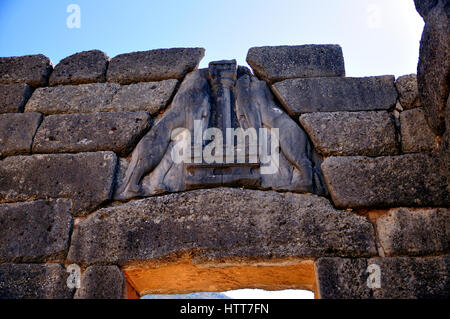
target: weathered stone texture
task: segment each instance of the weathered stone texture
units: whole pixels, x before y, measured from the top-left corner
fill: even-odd
[[[444,256],[442,257],[416,258],[401,257],[391,258],[374,258],[367,260],[368,264],[375,264],[381,267],[381,288],[373,290],[374,298],[383,299],[450,299],[450,256]]]
[[[328,113],[326,112],[305,114],[300,117],[300,122],[310,137],[317,151],[323,155],[328,156],[364,155],[369,156],[394,155],[398,153],[397,144],[395,137],[395,128],[394,123],[388,112],[382,111],[377,112],[336,112]]]
[[[125,156],[132,151],[138,140],[151,126],[151,116],[146,112],[107,112],[103,113],[81,114],[69,114],[51,115],[46,117],[40,127],[35,137],[33,145],[33,153],[68,153],[96,151],[113,151]]]
[[[69,275],[65,270],[63,266],[59,264],[0,264],[0,299],[72,299],[73,291],[67,287],[66,281]]]
[[[276,46],[256,47],[252,48],[248,51],[247,60],[248,63],[259,78],[271,83],[293,78],[316,77],[328,77],[345,76],[345,69],[342,48],[338,45],[304,45],[300,46]]]
[[[395,83],[399,96],[399,100],[403,109],[406,110],[412,109],[420,106],[419,94],[418,91],[417,77],[414,73],[409,75],[405,75],[398,78]]]
[[[107,72],[107,82],[117,82],[121,84],[128,84],[140,82],[145,82],[158,81],[170,79],[182,79],[187,73],[196,69],[204,55],[205,50],[202,48],[174,48],[170,49],[162,49],[129,53],[119,55],[115,57],[110,61]]]
[[[42,119],[42,115],[38,113],[9,113],[5,114],[0,114],[0,158],[6,156],[22,154],[29,154],[31,150],[32,141],[38,127]]]
[[[132,111],[144,110],[149,112],[153,115],[157,113],[166,106],[173,95],[178,82],[175,78],[158,82],[145,82],[123,86],[122,86],[114,97],[111,104],[111,108],[115,110]]]
[[[422,152],[425,153],[432,152],[437,150],[437,141],[435,135],[428,125],[426,121],[424,112],[422,108],[418,108],[416,109],[408,110],[400,113],[400,121],[401,141],[403,153],[418,153]]]
[[[275,83],[272,87],[275,93],[285,108],[291,116],[298,116],[304,113],[319,112],[350,111],[362,111],[387,110],[395,106],[397,99],[397,92],[395,88],[393,76],[381,76],[377,77],[355,78],[320,78],[290,79]]]
[[[99,82],[106,82],[106,74],[109,58],[104,52],[97,50],[92,50],[90,51],[86,51],[80,52],[65,58],[58,63],[51,74],[49,82],[51,86],[57,85],[80,84]]]
[[[428,15],[429,11],[438,4],[439,0],[414,0],[415,5],[416,9],[420,15],[424,18]]]
[[[40,112],[46,114],[71,113],[88,113],[109,111],[112,110],[110,105],[114,95],[121,86],[113,83],[90,83],[92,84],[72,85],[40,88],[35,91],[25,107],[25,112]]]
[[[120,269],[116,266],[91,266],[84,271],[81,277],[81,287],[78,288],[74,296],[75,299],[121,299],[125,297],[126,293],[126,286],[125,279]]]
[[[33,88],[28,85],[24,83],[19,83],[17,84],[0,84],[0,113],[6,113],[23,112],[24,107],[29,98],[32,94]]]
[[[92,153],[45,155],[22,156],[8,157],[0,162],[0,202],[8,202],[34,199],[53,198],[70,198],[73,202],[73,214],[78,217],[91,211],[110,198],[116,166],[116,155],[111,152],[98,152]]]
[[[367,268],[367,263],[366,259],[356,259],[334,258],[327,257],[318,259],[315,263],[318,285],[319,295],[321,299],[366,299],[371,298],[371,290],[367,284],[368,273],[366,272]]]
[[[437,135],[442,135],[445,131],[445,110],[450,88],[450,7],[448,0],[430,1],[420,1],[416,0],[416,7],[424,18],[425,22],[425,27],[422,35],[418,68],[418,83],[420,100],[425,110],[427,121],[430,126]]]
[[[67,254],[69,243],[69,235],[72,227],[71,206],[70,200],[64,199],[46,201],[42,200],[36,201],[5,204],[0,204],[0,262],[41,262],[54,261],[63,262]]]
[[[80,264],[111,263],[123,264],[132,261],[140,261],[158,258],[174,253],[187,250],[195,250],[198,258],[242,257],[261,257],[265,258],[295,256],[368,256],[376,254],[373,226],[364,217],[344,211],[335,210],[326,199],[310,195],[256,191],[252,190],[219,188],[208,190],[202,190],[150,198],[99,210],[76,225],[73,236],[68,258],[72,262]]]
[[[9,83],[26,83],[34,87],[45,86],[48,84],[48,79],[53,69],[52,62],[45,56],[41,54],[37,55],[31,55],[15,57],[0,57],[0,83],[8,84]]]
[[[445,208],[433,209],[419,209],[397,208],[391,210],[385,215],[376,220],[376,224],[379,240],[387,256],[411,255],[410,256],[441,253],[450,250],[450,210]]]
[[[330,193],[335,204],[339,207],[365,207],[414,206],[439,206],[444,207],[449,205],[449,197],[446,178],[440,172],[438,159],[435,155],[419,154],[408,154],[399,156],[370,158],[366,157],[329,157],[323,163],[321,167]]]

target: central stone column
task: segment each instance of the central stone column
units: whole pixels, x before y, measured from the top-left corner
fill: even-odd
[[[231,91],[235,84],[237,73],[237,67],[236,60],[224,60],[222,61],[217,61],[209,63],[209,73],[212,83],[213,92],[216,98],[217,116],[219,127],[222,130],[225,144],[226,128],[232,128],[232,113],[231,109],[232,105],[231,100]]]

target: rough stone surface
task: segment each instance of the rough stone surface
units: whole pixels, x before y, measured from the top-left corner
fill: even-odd
[[[106,112],[104,113],[80,114],[71,114],[49,115],[43,121],[35,137],[33,145],[33,153],[68,153],[97,151],[101,150],[106,151],[113,151],[121,155],[126,155],[131,152],[141,136],[151,127],[151,120],[150,115],[146,112]]]
[[[415,108],[420,106],[419,94],[418,91],[417,77],[414,73],[409,75],[405,75],[398,78],[395,83],[399,96],[399,100],[403,109],[406,110]]]
[[[438,4],[439,0],[414,0],[415,5],[416,9],[420,15],[424,18],[428,15],[429,11]]]
[[[37,55],[31,55],[15,57],[0,57],[0,83],[26,83],[34,87],[46,86],[48,83],[48,79],[53,69],[53,63],[45,56],[41,54]]]
[[[86,51],[80,52],[65,58],[58,63],[51,74],[49,82],[51,86],[57,85],[80,84],[99,82],[106,82],[106,73],[109,57],[104,52],[97,50],[92,50],[90,51]]]
[[[446,178],[440,172],[438,159],[435,155],[419,154],[407,154],[409,155],[379,157],[375,158],[363,157],[329,157],[322,164],[322,169],[328,189],[336,206],[341,207],[369,207],[410,206],[449,206],[449,197]]]
[[[70,200],[64,199],[46,201],[42,200],[36,201],[5,204],[0,204],[0,262],[43,262],[52,261],[63,262],[67,254],[69,243],[69,235],[72,227],[71,206]]]
[[[423,16],[425,21],[425,27],[422,35],[418,68],[418,84],[421,103],[425,110],[428,123],[433,130],[438,135],[442,135],[445,131],[445,110],[450,89],[450,5],[448,0],[440,0],[436,3],[429,1],[416,1],[416,6]]]
[[[381,267],[381,288],[373,290],[374,298],[380,299],[450,299],[450,256],[444,256],[442,257],[420,258],[397,257],[395,258],[373,258],[368,260],[368,264],[375,264]]]
[[[110,83],[90,83],[92,84],[72,85],[40,88],[35,91],[25,107],[25,112],[40,112],[46,114],[71,113],[88,113],[109,111],[113,110],[110,105],[114,95],[120,87],[118,84]]]
[[[187,250],[194,250],[199,258],[244,257],[261,257],[265,258],[295,256],[367,256],[376,254],[373,227],[364,217],[344,211],[335,210],[325,198],[309,195],[257,191],[241,189],[216,188],[169,195],[130,202],[125,204],[99,210],[82,221],[75,227],[68,258],[72,262],[80,264],[111,263],[124,264],[131,261],[140,261],[163,257],[170,254]]]
[[[187,73],[196,69],[204,56],[205,50],[202,48],[174,48],[170,49],[162,49],[129,53],[119,55],[115,57],[110,61],[107,72],[107,82],[118,82],[121,84],[129,84],[139,82],[144,82],[159,81],[169,79],[182,79]]]
[[[119,90],[113,99],[111,107],[116,110],[131,111],[145,110],[149,112],[153,115],[158,113],[161,109],[165,108],[173,95],[178,82],[175,78],[158,82],[144,82],[123,86]]]
[[[450,210],[445,208],[433,209],[419,209],[397,208],[391,210],[385,215],[376,220],[376,224],[379,240],[385,252],[387,256],[411,255],[409,256],[434,254],[450,250]]]
[[[449,194],[450,192],[450,94],[449,97],[446,112],[446,125],[449,129],[446,130],[446,132],[443,137],[441,146],[440,147],[439,152],[439,156],[441,164],[441,169],[442,175],[447,177],[447,181],[448,185],[447,186]]]
[[[5,114],[0,114],[0,158],[6,156],[22,154],[29,154],[31,150],[32,141],[38,127],[42,119],[42,115],[38,113],[9,113]]]
[[[23,112],[24,107],[29,98],[32,94],[33,90],[30,86],[24,83],[19,83],[17,84],[0,84],[0,113],[6,113]]]
[[[67,287],[66,281],[69,275],[61,264],[0,264],[0,299],[72,299],[73,291]]]
[[[393,76],[381,76],[377,77],[355,78],[322,78],[290,79],[275,83],[272,87],[275,93],[285,108],[291,116],[298,116],[303,113],[320,112],[347,111],[358,111],[387,110],[395,106],[397,99],[397,92],[395,88]]]
[[[315,266],[317,275],[319,295],[321,299],[367,299],[372,297],[371,289],[367,285],[368,272],[366,272],[367,268],[367,263],[366,259],[356,259],[334,258],[327,257],[318,259],[315,263]]]
[[[73,215],[79,216],[91,211],[110,198],[111,194],[117,159],[115,154],[111,152],[98,152],[94,153],[41,155],[8,157],[0,162],[0,202],[24,201],[24,200],[61,197],[72,199],[73,203]]]
[[[408,110],[400,113],[400,121],[401,141],[403,153],[409,153],[432,152],[437,150],[437,145],[436,136],[428,125],[426,121],[424,112],[422,108],[418,108],[416,109]]]
[[[247,60],[248,63],[259,78],[271,83],[293,78],[316,77],[328,77],[345,76],[345,69],[342,48],[338,45],[303,45],[299,46],[276,46],[256,47],[252,48],[248,51]]]
[[[123,274],[117,266],[92,266],[87,268],[81,277],[81,287],[76,292],[74,296],[75,299],[122,299],[125,295],[126,283]]]
[[[317,151],[323,155],[328,156],[364,155],[369,156],[394,155],[398,153],[397,143],[395,139],[395,129],[394,122],[391,118],[388,112],[382,111],[377,112],[333,112],[329,113],[325,112],[304,114],[300,118],[300,122],[310,137]]]

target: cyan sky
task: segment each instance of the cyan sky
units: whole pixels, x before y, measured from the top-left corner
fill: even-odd
[[[209,61],[236,58],[240,64],[246,65],[245,59],[248,48],[253,46],[293,44],[339,44],[343,47],[347,76],[363,76],[387,74],[401,75],[416,72],[421,34],[423,27],[422,20],[415,10],[413,0],[158,0],[0,0],[0,57],[40,53],[46,54],[55,64],[64,57],[83,50],[98,49],[104,51],[111,57],[122,53],[160,48],[181,47],[205,47],[206,55],[200,66],[207,66]],[[81,29],[69,29],[65,23],[69,15],[66,11],[68,4],[78,4],[81,9]]]

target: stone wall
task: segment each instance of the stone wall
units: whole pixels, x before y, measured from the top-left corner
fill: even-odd
[[[430,106],[426,94],[430,84],[420,81],[430,67],[419,63],[419,86],[415,75],[346,78],[342,50],[337,44],[251,48],[246,59],[253,72],[243,67],[237,68],[237,81],[258,88],[257,94],[249,96],[250,105],[265,95],[280,113],[287,114],[280,129],[305,132],[314,186],[308,190],[293,184],[281,187],[272,180],[260,184],[241,182],[214,185],[205,183],[191,189],[174,190],[168,187],[154,194],[120,198],[118,191],[135,156],[155,157],[163,146],[160,142],[147,143],[145,149],[138,146],[150,135],[163,140],[171,122],[192,111],[180,111],[176,106],[190,94],[190,86],[198,89],[205,70],[195,71],[204,54],[204,49],[165,49],[124,54],[111,58],[99,50],[78,53],[64,59],[55,68],[47,57],[38,55],[0,59],[0,250],[0,298],[126,298],[149,290],[139,288],[132,275],[138,269],[154,269],[188,256],[191,264],[203,267],[225,268],[230,265],[271,263],[270,273],[276,274],[276,266],[306,262],[314,266],[315,278],[298,286],[314,289],[319,298],[450,298],[450,227],[448,154],[449,106]],[[67,285],[70,264],[81,268],[81,287],[72,289]],[[293,145],[281,145],[286,162],[293,163],[291,151],[300,152],[294,139]],[[380,271],[380,285],[368,285],[368,277],[374,264]],[[435,124],[433,113],[446,113],[446,125]],[[237,84],[233,90],[239,107],[241,92]],[[148,171],[142,181],[152,180],[154,173]],[[155,171],[165,164],[161,154]],[[430,12],[427,24],[435,23]],[[182,284],[176,284],[180,292],[185,291]],[[252,285],[258,287],[257,277]]]

